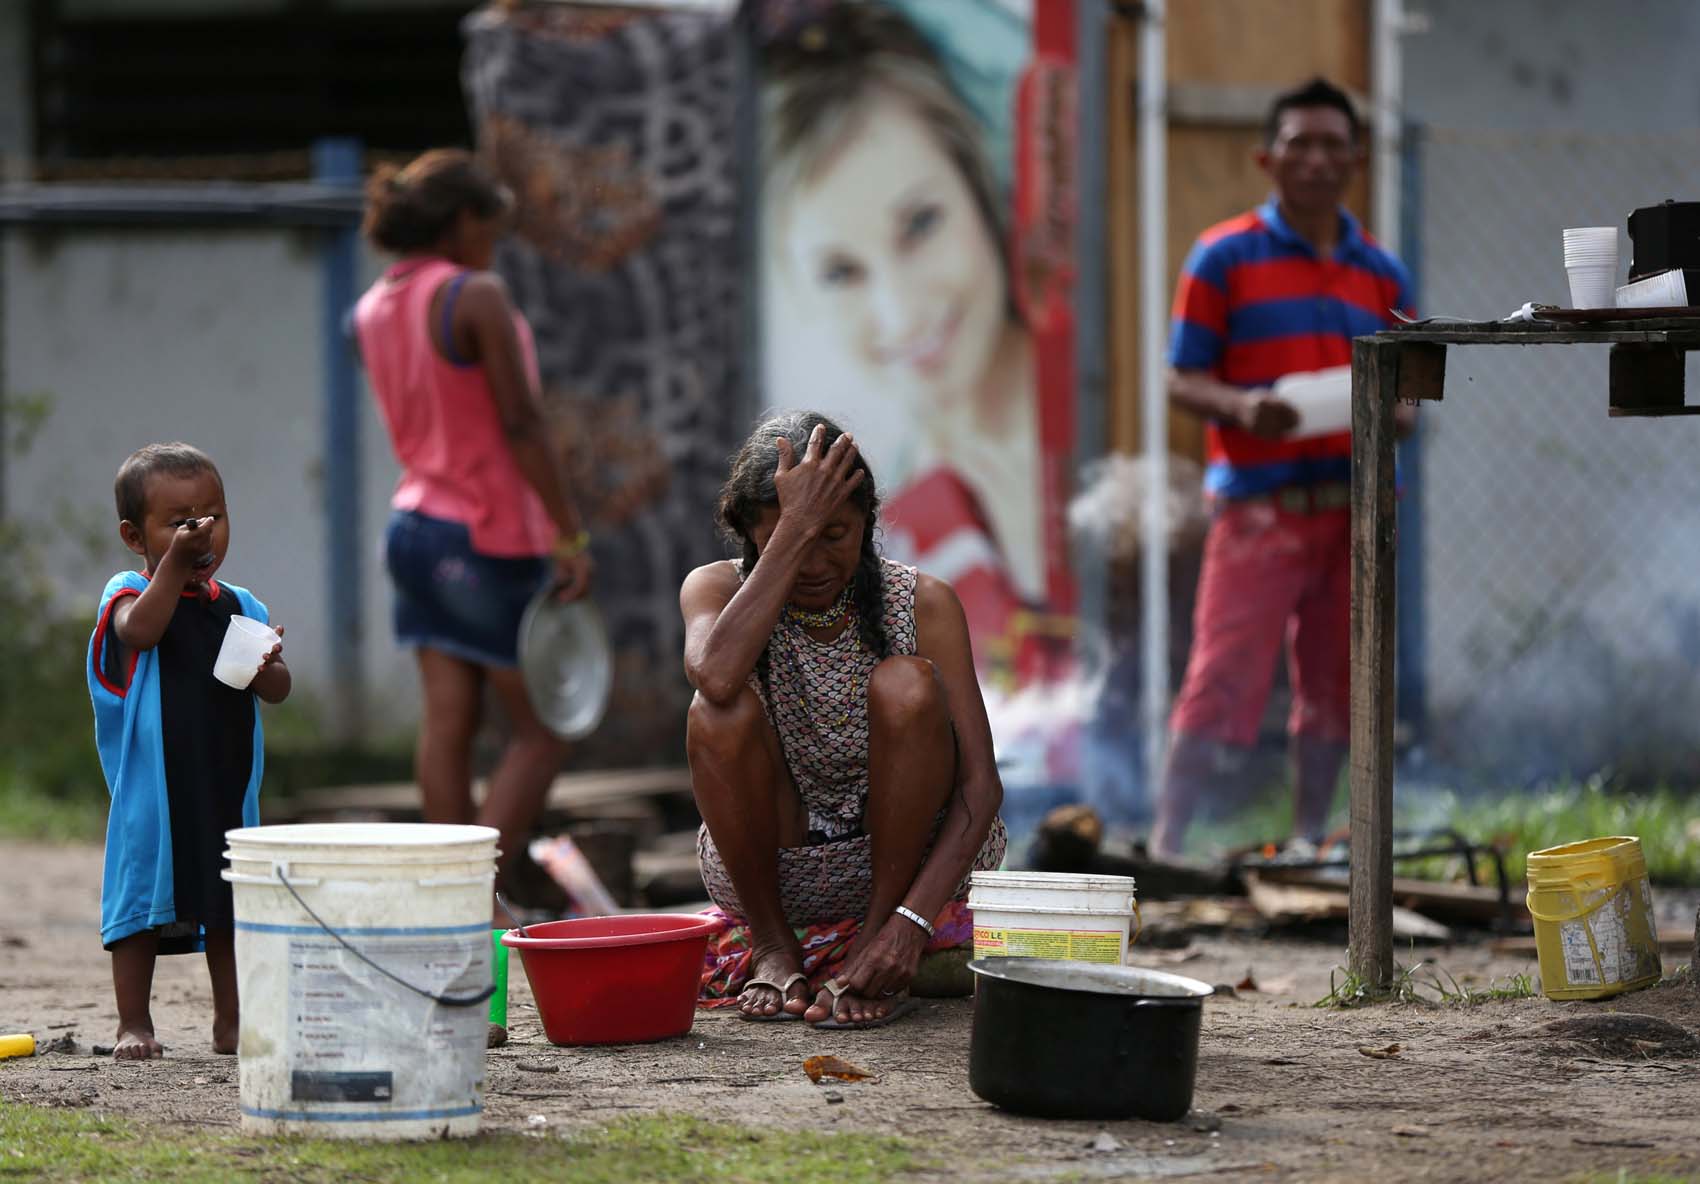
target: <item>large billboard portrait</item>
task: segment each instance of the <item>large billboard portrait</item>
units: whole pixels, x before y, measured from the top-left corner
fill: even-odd
[[[1043,676],[1066,652],[1073,592],[1062,534],[1067,467],[1074,447],[1072,340],[1073,125],[1072,4],[1021,0],[854,0],[780,3],[760,9],[758,59],[760,171],[760,332],[765,402],[772,408],[818,408],[853,432],[883,488],[884,551],[952,583],[964,603],[983,679],[1009,686]]]

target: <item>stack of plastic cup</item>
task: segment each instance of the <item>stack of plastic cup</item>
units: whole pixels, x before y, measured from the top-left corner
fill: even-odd
[[[1618,232],[1615,226],[1567,228],[1563,231],[1564,257],[1573,307],[1578,309],[1609,308],[1614,306],[1617,279]]]
[[[1684,271],[1674,269],[1658,273],[1617,288],[1615,294],[1615,305],[1620,308],[1678,308],[1689,304]]]

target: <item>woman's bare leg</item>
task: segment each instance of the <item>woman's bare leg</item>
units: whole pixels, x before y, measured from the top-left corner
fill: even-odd
[[[482,675],[478,666],[434,649],[420,648],[416,652],[423,690],[423,714],[416,743],[415,776],[421,788],[424,821],[436,823],[467,824],[473,819],[471,753],[481,711]]]
[[[806,812],[783,760],[777,737],[754,690],[744,687],[730,703],[716,706],[698,693],[688,710],[687,751],[696,803],[744,909],[752,939],[752,977],[780,983],[802,969],[802,951],[785,916],[779,894],[778,849],[804,845],[807,832]],[[799,1014],[807,1004],[806,991],[800,982],[783,997],[769,987],[750,987],[739,997],[740,1008],[747,1014],[774,1016],[781,1010]]]
[[[518,669],[489,668],[485,672],[502,705],[511,726],[510,737],[488,782],[487,791],[475,817],[478,824],[495,827],[501,834],[497,871],[498,879],[529,840],[546,801],[548,791],[566,759],[569,745],[549,731],[536,715]]]
[[[847,976],[860,956],[880,940],[887,924],[911,928],[914,923],[894,915],[921,867],[939,815],[949,801],[956,777],[956,746],[946,693],[931,661],[918,657],[897,655],[877,664],[869,685],[869,790],[863,826],[871,841],[872,878],[869,911],[845,962]],[[840,997],[834,1018],[840,1022],[878,1019],[894,1005],[888,999],[864,999],[848,992]],[[833,1015],[831,995],[823,990],[805,1016],[814,1023]]]

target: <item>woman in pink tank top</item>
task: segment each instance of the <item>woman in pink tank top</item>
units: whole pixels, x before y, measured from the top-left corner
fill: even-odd
[[[519,619],[530,597],[551,580],[568,601],[586,595],[590,580],[589,538],[568,487],[562,459],[549,441],[531,332],[498,276],[488,270],[511,213],[512,197],[464,151],[436,149],[399,170],[380,166],[368,184],[365,234],[374,245],[400,257],[357,303],[354,320],[360,351],[401,471],[386,535],[386,562],[395,592],[396,639],[416,652],[423,685],[423,713],[414,762],[427,822],[481,823],[500,829],[501,870],[524,845],[566,750],[536,716],[516,667]],[[476,812],[471,799],[471,753],[485,684],[494,689],[512,722],[509,740]]]

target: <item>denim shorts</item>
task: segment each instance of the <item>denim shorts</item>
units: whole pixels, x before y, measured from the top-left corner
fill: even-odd
[[[514,667],[517,663],[519,625],[528,602],[548,580],[552,565],[544,557],[493,557],[474,552],[466,525],[409,511],[393,511],[385,533],[385,562],[394,590],[393,627],[398,644],[432,649],[484,666]]]

